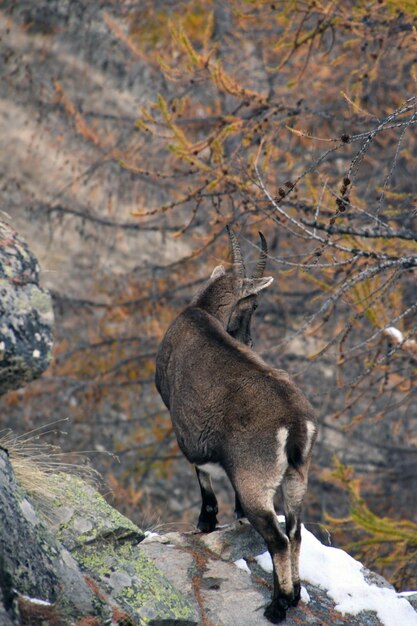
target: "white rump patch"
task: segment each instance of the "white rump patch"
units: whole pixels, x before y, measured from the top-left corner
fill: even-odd
[[[220,464],[216,463],[208,463],[201,465],[197,465],[198,469],[208,473],[210,476],[216,479],[222,478],[226,476],[227,476],[226,473]]]
[[[278,443],[283,446],[285,446],[287,438],[288,438],[288,428],[284,427],[280,427],[277,432],[277,435],[276,435]]]
[[[314,435],[316,432],[316,427],[314,423],[310,421],[307,421],[306,426],[307,431],[306,442],[305,448],[303,454],[303,458],[306,458],[309,454],[311,450],[312,442]]]
[[[278,443],[277,454],[277,467],[280,474],[284,472],[288,464],[287,454],[285,448],[288,436],[288,428],[284,427],[280,427],[277,432],[276,438]]]

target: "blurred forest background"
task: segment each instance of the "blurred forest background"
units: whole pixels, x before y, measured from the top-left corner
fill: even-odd
[[[321,427],[314,458],[305,515],[307,526],[387,576],[399,588],[416,587],[417,511],[415,492],[417,468],[416,373],[417,159],[417,5],[411,0],[281,1],[245,0],[142,0],[4,0],[0,4],[0,172],[1,196],[0,215],[23,235],[41,263],[43,285],[52,291],[56,316],[54,361],[40,380],[1,398],[1,426],[22,435],[37,428],[76,460],[82,451],[103,475],[110,502],[144,527],[191,529],[198,516],[199,491],[193,470],[178,451],[168,415],[153,384],[155,351],[168,325],[216,265],[230,258],[225,224],[234,225],[249,271],[258,258],[258,229],[264,233],[269,245],[267,272],[276,280],[263,294],[252,325],[255,349],[271,364],[288,370],[315,406]],[[220,521],[232,520],[233,499],[227,483],[220,483]]]

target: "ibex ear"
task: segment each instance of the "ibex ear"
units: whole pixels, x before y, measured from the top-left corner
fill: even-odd
[[[269,277],[257,278],[246,278],[243,280],[242,293],[242,298],[247,297],[251,295],[255,295],[265,288],[269,286],[273,281],[273,277]]]
[[[210,277],[210,280],[213,280],[225,274],[227,272],[226,271],[223,265],[219,265],[214,268]]]

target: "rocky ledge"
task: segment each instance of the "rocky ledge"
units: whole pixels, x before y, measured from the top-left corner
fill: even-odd
[[[267,626],[263,611],[270,598],[272,579],[265,546],[259,535],[243,520],[207,535],[196,532],[159,534],[143,531],[111,507],[93,487],[74,476],[61,474],[48,480],[49,495],[38,502],[30,499],[16,483],[7,451],[0,449],[0,606],[0,623],[4,626],[193,626]],[[303,582],[302,599],[298,607],[288,611],[286,625],[389,626],[390,615],[405,616],[407,625],[417,624],[417,614],[407,600],[401,598],[385,580],[366,570],[344,552],[323,546],[305,529],[303,542],[312,562]],[[317,566],[340,582],[336,592],[314,583],[314,570]]]

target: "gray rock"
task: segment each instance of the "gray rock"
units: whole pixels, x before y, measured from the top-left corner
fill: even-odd
[[[73,554],[85,573],[94,580],[105,593],[109,599],[110,603],[119,607],[123,610],[132,624],[144,625],[169,622],[178,626],[190,626],[198,624],[197,616],[193,608],[180,590],[174,587],[160,569],[158,565],[149,560],[139,547],[129,542],[121,543],[110,538],[103,542],[96,542],[74,550]]]
[[[233,524],[217,530],[211,533],[198,535],[200,541],[210,550],[225,560],[230,561],[234,561],[262,553],[266,550],[265,544],[260,535],[256,532],[246,519],[241,519]]]
[[[88,587],[75,561],[68,552],[56,539],[39,517],[21,489],[16,484],[6,450],[0,449],[0,584],[3,597],[3,607],[12,621],[17,619],[17,615],[39,607],[62,616],[69,615],[73,618],[89,615],[97,615],[104,616],[104,612],[97,607],[101,604]]]
[[[138,548],[160,568],[173,584],[179,588],[200,612],[201,622],[225,626],[266,626],[270,623],[263,617],[263,610],[270,600],[272,588],[272,575],[267,573],[256,562],[253,556],[265,552],[266,547],[262,540],[246,520],[241,520],[227,527],[220,528],[209,534],[195,533],[169,533],[160,537],[148,537]],[[343,615],[336,611],[334,602],[323,589],[304,582],[309,598],[308,603],[301,601],[297,607],[288,610],[285,626],[380,626],[381,622],[375,612],[364,611],[357,615]],[[384,587],[392,587],[385,579],[364,568],[365,578],[372,584]],[[238,568],[235,561],[240,561]],[[171,543],[166,543],[167,537]]]
[[[110,614],[130,626],[195,626],[200,623],[220,626],[268,626],[263,611],[270,600],[273,577],[259,566],[254,556],[266,550],[262,540],[245,519],[209,534],[172,532],[162,536],[147,536],[129,520],[112,508],[92,486],[73,476],[59,475],[54,478],[48,503],[47,517],[54,534],[45,525],[37,510],[37,500],[33,504],[15,483],[6,452],[0,450],[0,624],[7,626],[22,626],[44,624],[72,625],[78,616],[90,616],[103,626],[112,623]],[[286,626],[382,626],[374,611],[364,611],[356,616],[340,614],[325,590],[310,584],[304,584],[310,600],[288,610]],[[363,571],[369,583],[390,587],[386,581],[368,570]],[[416,599],[410,596],[408,600],[413,604]]]
[[[50,295],[39,286],[39,267],[35,258],[26,245],[12,228],[0,221],[0,394],[19,387],[27,382],[39,377],[48,366],[51,358],[53,311]]]
[[[405,595],[401,597],[403,597],[410,603],[413,608],[417,611],[417,592],[413,592],[415,593],[409,594],[408,593]]]
[[[365,580],[370,584],[380,587],[384,587],[394,589],[394,586],[387,581],[384,577],[370,570],[365,567],[361,570]]]
[[[58,537],[65,547],[70,551],[98,541],[104,541],[108,539],[116,539],[121,543],[129,541],[133,544],[139,543],[146,535],[132,522],[109,505],[93,486],[75,476],[66,474],[60,474],[55,477],[58,488],[54,490],[56,494],[55,500],[49,509],[48,516],[55,525],[55,529]]]
[[[201,580],[201,593],[206,613],[208,617],[212,622],[221,624],[225,626],[264,626],[270,623],[263,617],[263,612],[269,601],[270,590],[253,584],[250,574],[229,563],[217,561],[210,559],[205,568]],[[292,622],[287,620],[288,625]]]
[[[181,550],[171,544],[162,543],[155,538],[153,538],[148,541],[141,543],[139,547],[140,551],[162,571],[166,577],[176,588],[181,590],[184,596],[193,608],[197,617],[199,614],[199,607],[190,579],[190,574],[195,566],[193,555],[185,550]]]
[[[128,625],[158,625],[195,626],[198,622],[198,613],[188,600],[138,548],[138,544],[144,537],[144,533],[129,520],[112,508],[93,487],[76,477],[62,474],[47,478],[51,497],[32,503],[15,482],[12,468],[6,451],[0,449],[0,591],[2,595],[0,609],[0,624],[7,626],[18,625],[57,624],[64,626],[76,623],[82,617],[89,617],[102,625],[111,623],[111,615],[118,615]],[[48,520],[49,528],[45,525],[44,519]]]
[[[209,541],[209,536],[195,533],[168,533],[175,545],[166,544],[153,537],[138,547],[149,559],[153,560],[175,586],[182,589],[188,599],[193,599],[195,608],[200,612],[200,623],[207,623],[225,626],[266,626],[270,623],[263,617],[263,611],[269,599],[271,590],[270,585],[266,580],[255,577],[248,571],[244,571],[232,563],[217,557],[211,549],[206,547],[206,543],[214,543]],[[215,543],[222,554],[229,552],[235,554],[237,550],[229,548],[234,526],[211,534],[217,535]],[[286,622],[290,626],[296,626],[290,615]],[[220,545],[222,536],[226,537],[224,549]]]
[[[55,531],[62,542],[69,550],[82,569],[100,590],[100,594],[108,598],[108,603],[125,613],[131,624],[191,626],[198,623],[198,613],[187,597],[180,591],[181,587],[175,587],[159,568],[157,563],[153,563],[138,546],[145,536],[138,527],[108,504],[94,488],[74,476],[63,475],[57,478],[60,486],[59,493],[49,513],[54,523]],[[172,564],[173,568],[181,566]]]

